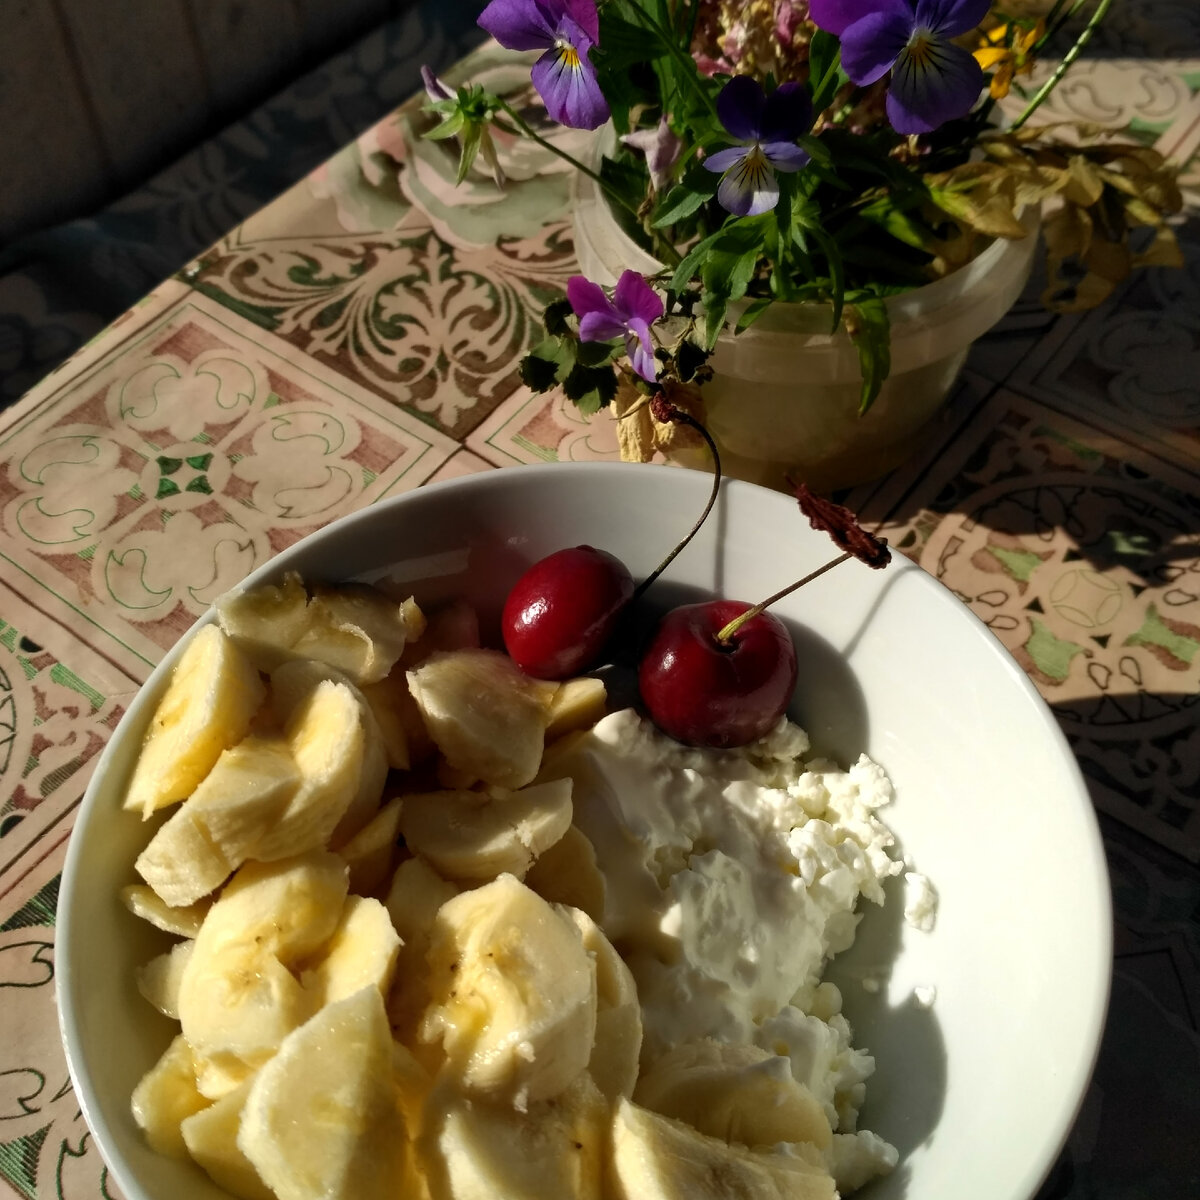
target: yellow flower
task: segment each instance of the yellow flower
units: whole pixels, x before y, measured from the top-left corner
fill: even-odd
[[[984,71],[994,71],[989,90],[992,98],[998,100],[1008,95],[1013,78],[1017,75],[1028,75],[1034,66],[1033,48],[1045,33],[1045,21],[1039,19],[1033,26],[1023,31],[1008,24],[1000,25],[982,36],[980,48],[974,51],[974,57]]]

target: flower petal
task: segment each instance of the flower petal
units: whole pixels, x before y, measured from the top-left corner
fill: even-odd
[[[759,136],[766,100],[762,86],[752,77],[744,75],[735,75],[724,87],[718,96],[716,104],[718,116],[725,130],[736,139],[754,140]]]
[[[535,0],[492,0],[479,16],[477,23],[505,48],[516,50],[546,49],[555,43],[555,24],[549,18],[542,5]]]
[[[595,0],[543,0],[544,7],[553,15],[559,15],[554,11],[559,9],[578,26],[587,37],[592,45],[599,44],[599,18]]]
[[[567,298],[576,316],[581,318],[591,312],[600,311],[615,314],[615,309],[603,289],[597,284],[580,275],[576,275],[569,278],[567,286]]]
[[[983,71],[971,54],[955,44],[939,39],[928,39],[921,49],[906,48],[896,61],[885,106],[889,120],[896,132],[907,134],[928,132],[951,120],[964,116],[978,99],[983,86]]]
[[[722,173],[738,163],[751,152],[753,146],[735,146],[723,149],[707,156],[703,161],[703,167],[715,173]]]
[[[893,65],[907,44],[914,28],[911,10],[904,15],[877,12],[854,23],[842,34],[841,45],[842,64],[850,80],[861,87],[879,80]]]
[[[754,145],[741,161],[724,173],[718,186],[717,195],[718,202],[728,211],[738,216],[757,215],[775,207],[779,197],[778,183],[771,165],[758,147]]]
[[[805,150],[791,142],[764,142],[761,146],[762,151],[772,166],[777,170],[788,172],[794,172],[805,166],[810,160],[810,156]]]
[[[917,0],[915,11],[916,25],[949,38],[957,37],[976,29],[992,9],[992,0]]]
[[[868,16],[885,12],[890,12],[911,17],[912,9],[906,0],[809,0],[809,18],[821,29],[839,36],[851,25]]]
[[[664,307],[662,299],[636,271],[626,269],[622,273],[614,290],[613,299],[614,307],[632,324],[636,320],[651,324],[663,315]]]
[[[625,335],[627,331],[627,324],[619,315],[593,311],[580,318],[579,327],[580,340],[585,342],[608,341]]]
[[[655,381],[657,376],[657,364],[654,354],[654,348],[648,325],[645,321],[636,318],[630,321],[625,338],[626,351],[635,372],[644,379],[650,382]]]
[[[609,107],[602,93],[585,48],[578,50],[571,44],[557,44],[535,62],[531,75],[532,82],[545,104],[549,115],[554,121],[572,128],[595,129],[609,118]]]
[[[763,114],[760,137],[763,142],[782,141],[792,141],[810,128],[812,120],[812,106],[807,90],[792,82],[783,84],[767,96]]]

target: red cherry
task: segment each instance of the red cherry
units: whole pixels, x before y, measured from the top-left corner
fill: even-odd
[[[661,621],[639,665],[639,687],[644,704],[656,725],[671,737],[690,745],[721,748],[742,746],[768,733],[786,710],[797,682],[796,650],[784,624],[770,613],[762,612],[746,621],[724,644],[716,636],[731,621],[752,607],[740,601],[717,600],[674,608]]]
[[[526,673],[542,679],[561,680],[594,666],[617,620],[635,592],[631,572],[613,555],[584,544],[556,552],[534,563],[515,583],[507,598],[501,618],[502,636],[509,655]]]

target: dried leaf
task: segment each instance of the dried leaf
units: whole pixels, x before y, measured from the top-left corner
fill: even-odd
[[[653,423],[646,398],[628,378],[622,377],[612,403],[612,409],[617,421],[616,430],[621,461],[647,463],[653,459],[655,452]]]
[[[701,435],[694,429],[685,424],[672,422],[663,422],[650,417],[654,447],[666,453],[676,450],[703,448],[705,444]],[[694,419],[703,423],[706,416],[700,388],[668,379],[663,381],[662,390],[666,400],[674,407],[686,413]]]

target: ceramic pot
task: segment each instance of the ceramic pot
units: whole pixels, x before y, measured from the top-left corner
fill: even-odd
[[[857,354],[845,330],[830,334],[831,310],[827,305],[776,303],[743,334],[722,333],[710,362],[716,375],[702,388],[708,425],[719,445],[727,474],[780,488],[790,473],[823,490],[849,486],[880,476],[901,463],[918,444],[921,431],[947,399],[973,342],[993,326],[1015,302],[1029,278],[1037,242],[1038,214],[1032,211],[1024,221],[1030,235],[1020,240],[996,240],[967,265],[947,277],[886,301],[891,325],[891,372],[874,404],[864,417],[858,411],[862,382]],[[610,286],[626,268],[653,275],[662,266],[622,231],[597,184],[581,174],[575,180],[574,230],[581,273],[595,282]]]

